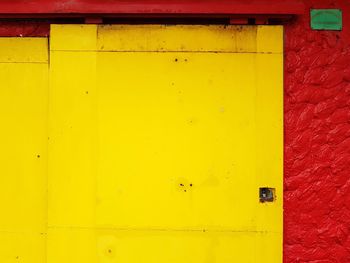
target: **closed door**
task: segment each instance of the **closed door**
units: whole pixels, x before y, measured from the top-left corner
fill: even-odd
[[[47,187],[46,204],[39,209],[44,215],[43,229],[45,247],[37,250],[45,255],[45,262],[282,262],[282,111],[282,65],[283,61],[282,30],[280,26],[184,26],[145,25],[141,26],[121,25],[53,25],[50,34],[49,62],[47,92],[42,95],[47,106],[45,127],[47,135],[45,159],[47,169],[43,173],[41,183]],[[33,172],[29,172],[26,181],[35,176]],[[26,110],[20,106],[17,113]]]

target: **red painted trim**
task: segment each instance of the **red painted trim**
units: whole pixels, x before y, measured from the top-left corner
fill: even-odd
[[[0,21],[0,37],[9,36],[49,36],[49,25],[52,23],[151,23],[187,23],[191,24],[204,23],[214,23],[219,21],[229,24],[246,24],[254,20],[256,24],[265,24],[271,21],[284,21],[289,19],[294,15],[304,13],[305,9],[301,0],[284,0],[282,1],[270,0],[158,0],[0,0],[0,18],[7,20]],[[205,19],[216,19],[209,21]]]
[[[122,1],[114,0],[2,0],[0,3],[0,17],[27,17],[25,18],[38,17],[69,16],[78,16],[90,14],[115,16],[126,15],[220,15],[228,16],[233,15],[269,14],[282,15],[289,15],[300,14],[304,12],[304,5],[298,0],[285,0],[281,1],[271,0],[205,0],[201,1],[191,0],[142,0],[126,0]]]

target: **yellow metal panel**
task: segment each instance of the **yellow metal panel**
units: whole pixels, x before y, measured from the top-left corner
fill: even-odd
[[[32,38],[28,37],[22,38],[4,37],[0,37],[0,63],[48,63],[48,38]]]
[[[262,231],[280,232],[282,224],[283,204],[283,182],[282,178],[283,170],[283,135],[282,131],[283,123],[283,88],[283,57],[275,54],[259,54],[256,58],[256,146],[256,177],[257,183],[256,187],[263,186],[272,187],[276,189],[276,200],[272,203],[257,204],[256,216],[257,222],[257,230]],[[281,242],[282,247],[282,236],[280,236]]]
[[[0,234],[0,258],[1,262],[12,263],[22,262],[35,263],[46,263],[46,243],[47,239],[46,237],[46,233],[33,232],[11,231],[4,231],[2,230]],[[12,216],[8,214],[6,214],[1,215],[4,216]],[[22,219],[25,220],[25,218]]]
[[[166,25],[142,25],[131,28],[125,25],[54,25],[51,28],[52,43],[51,41],[51,50],[110,51],[156,51],[160,52],[173,51],[196,52],[208,52],[263,53],[282,53],[283,49],[282,27],[278,26],[233,26],[211,25],[204,26],[192,25],[180,25],[176,26]]]
[[[283,51],[283,27],[281,26],[257,26],[257,32],[256,39],[257,47],[256,52],[259,53],[282,53]]]
[[[47,38],[30,39],[22,38],[0,38],[0,76],[2,83],[0,90],[0,119],[1,123],[0,138],[1,151],[0,158],[1,175],[0,180],[1,189],[0,194],[1,205],[0,228],[0,262],[46,262],[46,237],[47,215],[47,110],[48,87]]]
[[[66,54],[51,52],[50,75],[51,82],[50,93],[50,131],[49,154],[50,158],[49,169],[49,200],[49,226],[91,226],[95,221],[95,203],[96,173],[97,162],[96,158],[97,150],[97,133],[98,125],[96,117],[97,113],[94,97],[96,88],[94,79],[96,68],[95,60],[96,54],[92,52],[88,53],[76,52],[73,57],[67,57]]]
[[[50,80],[49,211],[48,262],[267,262],[282,262],[282,255],[282,27],[191,26],[85,26],[61,25],[52,27]],[[259,187],[276,187],[277,201],[266,204],[259,203]]]
[[[50,40],[50,50],[77,50],[81,51],[96,50],[97,34],[97,25],[51,25]]]
[[[137,230],[95,229],[85,229],[72,228],[68,229],[50,229],[50,234],[48,244],[49,263],[72,262],[151,262],[167,262],[172,263],[187,262],[265,262],[263,261],[256,261],[255,246],[256,233],[248,232],[219,232],[187,231],[171,231],[167,230],[161,231]],[[267,248],[268,254],[279,257],[278,251],[273,251],[273,248]],[[271,241],[271,234],[260,234],[259,236]]]
[[[247,166],[245,161],[254,158],[254,141],[238,139],[254,136],[254,80],[251,76],[254,72],[254,54],[172,53],[107,53],[103,52],[98,54],[99,125],[100,145],[100,169],[98,175],[98,196],[101,200],[96,220],[102,226],[154,228],[189,229],[254,230],[254,206],[256,199],[255,190],[251,186],[250,175],[254,174],[254,166]],[[118,69],[118,83],[113,85],[115,77],[113,73]],[[239,186],[247,192],[233,191],[234,186]],[[243,193],[248,199],[243,207],[241,203]],[[113,215],[108,212],[114,207],[120,212]],[[137,68],[133,65],[144,65]],[[241,214],[237,218],[237,210]]]

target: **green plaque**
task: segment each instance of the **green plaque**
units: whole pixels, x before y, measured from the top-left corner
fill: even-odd
[[[338,9],[311,9],[310,18],[311,16],[311,28],[315,30],[342,30],[342,11]]]

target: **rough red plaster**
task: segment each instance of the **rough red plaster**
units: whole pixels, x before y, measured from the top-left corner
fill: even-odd
[[[350,262],[350,1],[340,0],[305,0],[306,7],[305,14],[285,27],[285,158],[284,167],[285,171],[284,216],[284,263],[304,262],[321,263],[340,262],[345,263]],[[312,31],[310,27],[309,8],[339,8],[343,10],[343,31],[339,32],[331,31]]]

